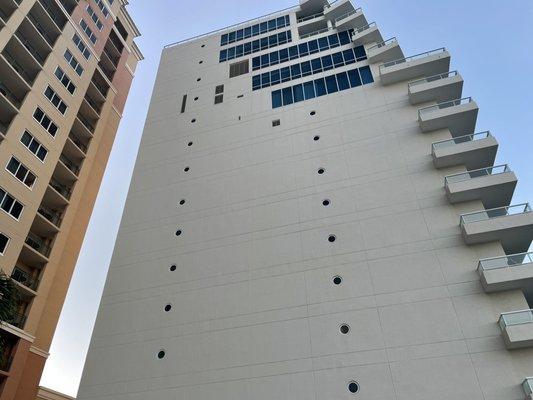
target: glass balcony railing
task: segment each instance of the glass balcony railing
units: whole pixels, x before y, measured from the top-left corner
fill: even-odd
[[[504,269],[508,268],[519,267],[529,264],[533,264],[533,252],[527,252],[529,253],[524,253],[502,256],[504,257],[499,257],[484,259],[480,260],[478,264],[478,270],[485,270]]]
[[[506,313],[502,313],[499,319],[499,324],[502,330],[510,326],[525,324],[533,323],[533,310],[524,310]]]
[[[27,272],[23,270],[18,267],[15,267],[11,275],[11,278],[32,290],[37,290],[39,284],[39,280],[37,279],[33,279]]]
[[[45,243],[44,239],[34,234],[30,233],[29,233],[25,241],[26,244],[44,256],[47,257],[49,256],[51,251],[51,247],[45,244]]]
[[[65,198],[69,200],[72,193],[72,189],[62,184],[56,180],[52,178],[49,183],[50,186]]]
[[[62,215],[59,213],[46,207],[47,206],[40,205],[38,209],[39,214],[43,216],[46,219],[57,227],[59,227],[61,224],[62,219]]]
[[[326,27],[326,28],[321,29],[305,34],[300,36],[300,39],[304,39],[307,38],[327,32],[333,29],[333,28]]]
[[[309,16],[303,17],[297,19],[297,23],[300,23],[315,19],[319,18],[324,16],[324,14],[325,13],[321,12]]]
[[[423,84],[429,83],[448,78],[454,77],[458,75],[458,71],[452,71],[432,76],[421,79],[408,83],[408,87],[410,88]]]
[[[438,149],[444,148],[464,143],[471,142],[478,140],[487,139],[485,138],[493,137],[489,131],[484,131],[486,132],[482,132],[458,137],[447,140],[440,141],[432,144],[433,152]]]
[[[372,46],[367,49],[367,53],[371,52],[372,51],[377,50],[390,44],[398,42],[396,37],[392,37],[392,38],[376,44]]]
[[[532,211],[528,202],[523,204],[515,205],[480,211],[461,215],[461,225],[469,223],[484,221],[496,218],[514,215],[518,215],[528,213]]]
[[[522,387],[526,395],[528,395],[528,396],[533,394],[533,377],[529,377],[525,379],[522,385]]]
[[[511,172],[511,170],[506,163],[505,165],[501,165],[479,169],[451,175],[445,177],[445,185],[447,186],[452,183],[455,183],[486,176],[502,174],[507,172]]]
[[[396,65],[425,58],[426,57],[437,54],[446,52],[446,48],[440,48],[438,49],[437,49],[422,53],[408,57],[406,57],[396,60],[388,62],[386,62],[381,65],[380,66],[380,70],[384,68],[390,67]]]
[[[376,22],[373,22],[366,25],[359,27],[354,30],[353,34],[361,33],[367,30],[372,28],[377,27],[377,26]]]
[[[419,118],[420,119],[422,115],[436,111],[444,109],[458,106],[471,103],[474,100],[470,97],[466,97],[460,99],[448,101],[431,106],[422,108],[418,110]]]
[[[335,19],[335,23],[337,24],[341,21],[351,16],[361,12],[362,10],[361,8],[357,8],[357,9],[351,11],[344,14],[340,16]]]

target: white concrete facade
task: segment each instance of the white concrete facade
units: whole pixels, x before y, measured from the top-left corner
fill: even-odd
[[[370,65],[375,83],[274,109],[271,103],[271,91],[334,73],[330,71],[252,92],[252,75],[303,61],[296,60],[229,79],[229,64],[276,50],[272,49],[226,62],[219,63],[220,34],[213,34],[164,49],[127,202],[78,397],[82,400],[311,400],[353,399],[372,400],[523,400],[522,381],[533,374],[533,349],[507,350],[497,321],[501,313],[529,308],[521,289],[485,294],[477,270],[479,259],[506,255],[500,242],[466,245],[461,234],[459,215],[483,209],[481,201],[448,203],[443,177],[467,170],[463,165],[435,168],[431,143],[452,138],[448,128],[422,134],[417,109],[438,103],[409,104],[408,80],[384,85],[380,82],[379,63],[359,62],[356,66]],[[298,39],[297,7],[289,12],[293,41],[280,49],[314,38]],[[224,103],[214,105],[215,86],[224,84]],[[360,386],[356,394],[347,389],[353,380]],[[344,323],[351,328],[346,335],[339,331]],[[187,98],[185,113],[180,113],[184,94]],[[342,277],[341,285],[333,284],[334,277]],[[336,73],[354,66],[335,68]],[[321,51],[320,56],[340,50]]]

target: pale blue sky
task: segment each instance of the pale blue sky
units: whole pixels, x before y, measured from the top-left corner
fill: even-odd
[[[369,22],[376,20],[385,38],[397,36],[406,56],[444,46],[452,53],[452,68],[459,70],[465,80],[464,95],[474,97],[480,107],[477,131],[491,130],[501,143],[497,163],[508,163],[517,173],[520,179],[513,203],[533,201],[533,170],[531,138],[533,127],[533,55],[530,44],[533,33],[533,3],[527,0],[453,0],[441,1],[401,0],[354,0],[354,4],[363,8]],[[171,0],[135,1],[130,1],[129,11],[144,35],[136,40],[147,58],[139,66],[93,214],[52,347],[42,384],[53,389],[72,395],[76,394],[97,310],[99,304],[146,115],[162,47],[166,44],[295,5],[298,0],[236,0],[187,2]]]

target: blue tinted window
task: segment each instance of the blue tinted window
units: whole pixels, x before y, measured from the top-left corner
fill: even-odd
[[[281,44],[286,43],[287,41],[287,36],[286,32],[282,32],[278,34],[278,43]]]
[[[238,41],[243,39],[244,37],[244,31],[242,30],[238,30],[236,34],[236,40]]]
[[[367,84],[375,82],[374,81],[371,71],[369,66],[364,66],[366,67],[361,67],[359,70],[363,84]]]
[[[329,41],[330,48],[338,47],[340,45],[339,43],[339,39],[337,34],[333,34],[328,37]]]
[[[261,55],[261,65],[263,68],[269,65],[269,55],[268,53],[266,54]]]
[[[261,74],[262,88],[270,86],[270,73],[268,72]]]
[[[282,106],[282,95],[281,90],[277,90],[273,92],[272,93],[272,106],[273,108],[277,108]]]
[[[288,60],[289,59],[288,50],[289,49],[285,49],[287,48],[279,50],[279,56],[280,62],[284,62]]]
[[[298,85],[293,86],[293,91],[294,103],[299,102],[304,100],[303,84],[300,84]]]
[[[350,84],[352,88],[354,87],[361,86],[361,80],[357,69],[353,70],[348,71],[348,73]]]
[[[277,27],[280,28],[285,26],[286,25],[285,21],[285,17],[278,17],[277,20]]]
[[[325,50],[329,48],[328,38],[326,37],[322,37],[324,38],[319,38],[318,41],[319,46],[320,50],[321,51]]]
[[[276,35],[269,37],[269,47],[275,47],[278,43],[278,36]]]
[[[271,31],[277,29],[277,27],[276,20],[271,20],[269,21],[268,22],[268,30]]]
[[[363,46],[359,46],[354,48],[355,56],[358,61],[360,61],[366,59],[366,54],[365,50]]]
[[[343,31],[338,33],[339,40],[341,45],[345,45],[350,43],[351,42],[350,37],[352,31],[351,30],[349,31]]]
[[[296,65],[291,66],[291,73],[292,79],[297,79],[301,77],[301,73],[300,64],[296,64]]]
[[[244,44],[244,54],[247,55],[251,53],[251,42],[248,42]]]
[[[228,55],[227,59],[231,59],[235,58],[235,47],[234,47],[227,49],[228,51]]]
[[[318,42],[317,40],[313,40],[309,42],[308,41],[309,53],[309,54],[313,54],[318,52],[319,50],[318,46]]]
[[[307,43],[303,43],[299,45],[299,51],[300,57],[303,57],[308,55],[309,53],[308,45]]]
[[[228,34],[229,38],[229,43],[233,43],[235,40],[236,34],[235,32],[231,32]]]
[[[244,52],[244,46],[242,45],[238,45],[236,48],[236,57],[239,57],[243,56]]]
[[[270,65],[275,65],[279,63],[279,57],[277,52],[272,52],[274,53],[270,53]]]
[[[346,72],[343,72],[336,75],[338,84],[338,88],[340,92],[341,91],[346,90],[350,88],[350,86],[347,74]]]
[[[281,81],[284,82],[289,81],[291,78],[290,73],[290,69],[289,67],[285,67],[283,68],[282,68],[280,72],[281,72]]]
[[[266,22],[262,22],[260,25],[260,32],[263,33],[267,32],[268,28],[268,23]]]
[[[310,99],[315,97],[315,93],[313,81],[309,82],[307,82],[303,84],[304,88],[304,91],[305,99]]]
[[[260,41],[260,46],[261,50],[267,49],[268,47],[268,39],[269,41],[268,37],[264,37],[266,38],[261,38]]]
[[[343,51],[343,53],[344,59],[346,64],[350,64],[355,62],[355,60],[354,53],[352,49],[350,49]]]
[[[252,32],[253,36],[256,36],[260,34],[259,25],[255,25],[253,26],[252,27]]]
[[[275,85],[280,83],[281,80],[280,75],[280,70],[275,70],[271,71],[271,85]]]
[[[298,58],[298,47],[296,46],[291,46],[289,49],[289,57],[292,61],[292,59]]]
[[[252,84],[253,90],[257,90],[257,89],[261,88],[261,76],[259,75],[255,75],[257,76],[253,76],[252,80]]]
[[[227,50],[221,50],[220,53],[220,59],[219,57],[220,62],[226,61],[227,59]]]
[[[311,60],[312,69],[313,73],[314,74],[318,73],[322,71],[322,67],[321,60],[322,59],[319,58]]]
[[[336,80],[335,75],[325,77],[327,89],[328,94],[334,93],[338,91],[337,83]]]
[[[252,34],[252,27],[246,27],[244,30],[244,34],[245,38],[250,38]]]
[[[332,54],[333,62],[334,66],[336,67],[343,66],[344,64],[344,59],[342,55],[342,53],[338,52],[340,53],[336,53]]]
[[[260,50],[260,45],[259,40],[254,40],[252,43],[252,52],[256,52]]]
[[[331,55],[326,55],[321,58],[322,62],[323,70],[326,71],[333,68],[333,64],[332,57]]]
[[[301,64],[302,76],[307,76],[312,74],[311,64],[310,61],[306,61]]]
[[[260,57],[254,57],[252,61],[252,69],[254,70],[259,69],[261,65],[261,61]]]
[[[315,88],[315,92],[317,97],[322,96],[327,94],[325,82],[323,78],[321,78],[314,81]]]
[[[285,88],[282,90],[283,100],[283,105],[288,105],[293,103],[293,96],[291,87],[287,87],[289,88]]]
[[[226,45],[228,42],[228,34],[223,34],[221,37],[221,45]]]

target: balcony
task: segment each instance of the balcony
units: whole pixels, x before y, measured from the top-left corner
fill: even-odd
[[[91,110],[90,114],[90,118],[97,120],[99,119],[101,110],[102,108],[102,103],[95,100],[87,93],[84,98],[85,102],[89,105]]]
[[[37,221],[33,221],[32,230],[39,234],[43,236],[50,236],[58,232],[61,225],[62,219],[62,213],[58,211],[41,204],[38,209],[38,216],[39,216],[45,219],[46,223],[45,227],[39,227],[35,226]]]
[[[87,153],[88,145],[84,141],[75,135],[71,132],[69,135],[64,147],[63,152],[67,158],[75,161],[80,166]]]
[[[14,67],[8,59],[9,55],[2,54],[0,57],[0,76],[10,92],[12,93],[10,100],[18,109],[31,88],[26,79],[31,82],[20,65],[15,65],[22,72],[20,72]]]
[[[461,136],[446,140],[437,142],[432,144],[432,154],[433,162],[436,168],[440,168],[463,165],[468,169],[476,169],[494,164],[498,148],[498,143],[491,133],[487,131],[474,134]]]
[[[42,26],[38,25],[38,22],[32,15],[28,14],[27,18],[22,21],[15,35],[22,43],[27,50],[38,62],[42,66],[44,65],[48,56],[52,52],[53,43],[55,43],[54,38],[48,35],[44,35],[47,33]]]
[[[404,56],[402,51],[396,38],[394,37],[387,40],[376,44],[372,46],[367,49],[367,53],[368,59],[370,63],[385,62],[392,60],[395,60]]]
[[[77,180],[81,166],[68,158],[62,153],[59,158],[59,162],[56,167],[54,174],[54,178],[61,182],[66,182],[68,185]]]
[[[328,19],[334,20],[350,12],[355,10],[350,0],[337,0],[325,5],[323,9],[324,14]]]
[[[359,27],[355,29],[352,35],[352,41],[356,46],[365,45],[372,43],[382,43],[383,39],[381,34],[375,22]]]
[[[324,18],[323,12],[319,12],[311,15],[307,15],[303,17],[297,18],[298,28],[298,33],[300,37],[307,34],[318,30],[324,28],[328,27],[328,21]]]
[[[25,240],[25,244],[42,256],[47,260],[51,252],[51,247],[46,243],[46,239],[30,232]]]
[[[58,200],[57,198],[53,200],[51,199],[54,203],[64,205],[68,204],[68,202],[70,199],[72,192],[72,187],[70,187],[64,184],[53,178],[50,179],[49,185],[53,190],[56,193],[61,196],[61,197],[64,201]]]
[[[324,33],[331,31],[334,28],[326,27],[304,34],[300,35],[300,39],[304,39]],[[112,76],[110,79],[108,73],[108,72],[103,69],[105,71],[104,72],[109,79],[110,80],[112,80]]]
[[[419,109],[418,112],[418,119],[421,130],[425,133],[441,129],[449,129],[452,135],[455,136],[474,133],[479,109],[477,103],[470,97],[454,100]]]
[[[5,136],[11,123],[17,114],[21,103],[20,102],[6,85],[2,82],[0,82],[0,123],[1,127],[0,130],[2,130]]]
[[[20,329],[24,329],[25,324],[27,319],[26,315],[22,313],[15,313],[13,317],[5,320],[4,322],[5,322],[11,325]]]
[[[482,285],[486,292],[491,292],[504,291],[518,289],[529,292],[533,289],[533,252],[502,256],[504,257],[499,257],[480,260],[478,266],[478,272],[480,276]]]
[[[13,357],[8,355],[4,355],[0,354],[0,386],[2,382],[1,377],[2,379],[2,375],[6,376],[9,376],[9,371],[11,367],[13,361]]]
[[[37,4],[46,14],[48,18],[50,24],[50,28],[56,30],[60,35],[68,20],[66,16],[56,2],[52,0],[38,0]]]
[[[438,102],[443,102],[455,99],[461,98],[463,86],[463,79],[457,71],[452,71],[413,81],[408,84],[408,90],[410,102],[413,105],[431,101]]]
[[[17,37],[13,37],[7,44],[2,53],[2,61],[9,64],[13,72],[13,75],[30,89],[38,74],[41,70],[41,66],[35,59],[26,49]]]
[[[463,238],[467,244],[477,244],[495,241],[500,241],[506,252],[510,254],[522,253],[528,250],[533,238],[533,213],[529,204],[520,204],[511,206],[498,208],[463,214],[460,219],[460,226]]]
[[[324,19],[324,15],[323,11],[314,14],[301,17],[298,17],[297,20],[297,24],[301,24],[305,22],[312,21],[318,19]]]
[[[29,290],[31,295],[35,295],[35,291],[36,292],[39,285],[39,280],[32,278],[30,274],[19,267],[15,267],[12,272],[11,277],[13,280],[17,282],[25,288]]]
[[[1,19],[0,25],[5,25],[10,18],[18,7],[18,4],[13,0],[6,0],[0,2],[0,21]]]
[[[87,93],[91,98],[97,99],[96,101],[102,104],[106,101],[107,94],[107,90],[104,87],[104,86],[96,82],[95,83],[94,77],[93,77],[88,88]]]
[[[62,30],[52,18],[49,11],[45,9],[41,2],[37,1],[30,11],[27,16],[30,21],[40,34],[46,41],[50,47],[54,47],[58,37],[60,36]]]
[[[64,8],[68,15],[72,15],[73,12],[77,5],[79,0],[59,0],[63,8]]]
[[[18,39],[20,43],[33,61],[33,63],[37,64],[37,68],[41,69],[44,64],[49,53],[46,52],[41,49],[39,50],[34,46],[35,42],[31,41],[34,39],[28,37],[28,33],[22,33],[17,31],[14,36]],[[43,42],[47,43],[42,39],[40,38],[41,46]],[[33,34],[34,37],[40,35]],[[27,31],[31,28],[27,28],[25,30]],[[24,22],[21,27],[25,26]]]
[[[486,208],[493,208],[510,204],[517,182],[517,177],[506,164],[497,166],[484,168],[451,175],[445,177],[445,188],[447,197],[451,204],[476,200],[480,200]]]
[[[389,85],[395,83],[418,78],[438,75],[449,71],[450,63],[450,53],[444,48],[437,49],[405,58],[400,58],[394,61],[386,62],[379,67],[381,81],[383,85]]]
[[[522,386],[523,389],[525,394],[526,394],[526,400],[533,400],[533,377],[528,377],[523,381]]]
[[[503,337],[507,349],[513,349],[529,347],[533,345],[533,310],[523,310],[514,312],[502,313],[499,319],[499,324]]]
[[[367,25],[368,23],[361,8],[349,11],[335,18],[335,26],[339,31],[351,29],[355,29]]]

